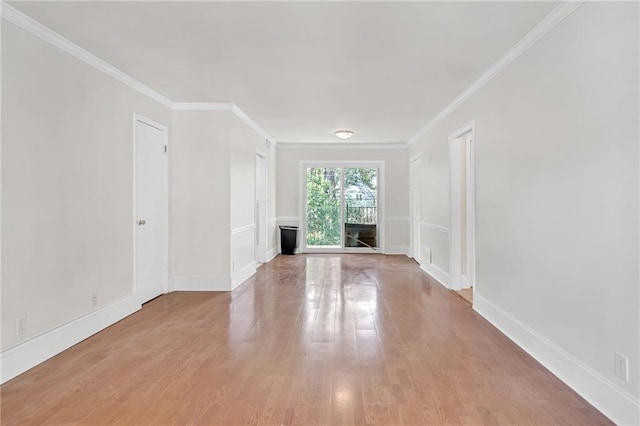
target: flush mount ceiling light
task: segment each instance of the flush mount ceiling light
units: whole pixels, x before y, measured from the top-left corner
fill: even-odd
[[[347,139],[351,138],[354,134],[354,132],[350,130],[338,130],[334,132],[335,136],[341,139]]]

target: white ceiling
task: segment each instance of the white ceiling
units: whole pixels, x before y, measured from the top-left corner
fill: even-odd
[[[176,102],[235,103],[278,142],[337,142],[332,131],[343,128],[352,129],[357,133],[349,142],[376,143],[404,143],[477,78],[558,4],[547,2],[43,2],[11,2],[14,7]]]

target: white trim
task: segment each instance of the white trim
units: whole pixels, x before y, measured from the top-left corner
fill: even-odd
[[[404,221],[408,221],[411,219],[408,217],[386,217],[385,220],[388,221],[399,221],[397,222]]]
[[[299,164],[309,167],[330,168],[334,167],[335,168],[363,168],[372,167],[370,168],[383,167],[385,164],[386,160],[356,160],[352,161],[348,160],[301,160]]]
[[[444,271],[432,263],[432,264],[425,263],[420,265],[420,268],[438,282],[445,288],[450,289],[450,278],[449,274]]]
[[[475,155],[476,147],[474,122],[472,122],[472,129],[471,134],[467,141],[466,150],[466,165],[467,169],[466,176],[466,205],[467,209],[466,216],[466,234],[467,238],[466,247],[466,256],[467,264],[466,269],[465,288],[471,288],[474,294],[476,290],[476,200],[475,196],[476,188],[476,177],[475,173],[476,165]]]
[[[421,137],[485,85],[494,77],[512,62],[526,51],[579,7],[583,1],[567,1],[563,1],[546,16],[531,30],[510,49],[476,80],[464,91],[434,117],[431,121],[408,140],[407,145],[412,145]]]
[[[462,202],[462,191],[463,183],[461,177],[462,170],[466,170],[469,178],[465,180],[464,185],[470,184],[475,187],[475,180],[468,167],[470,159],[462,165],[461,154],[464,150],[466,158],[470,156],[470,147],[475,137],[475,124],[472,120],[464,126],[451,133],[448,139],[449,151],[449,221],[450,225],[449,240],[449,263],[450,285],[452,289],[457,290],[473,286],[463,273],[462,226],[463,209]],[[473,271],[474,264],[469,256],[469,252],[473,257],[473,251],[470,246],[475,240],[471,234],[472,230],[467,229],[465,244],[467,248],[465,255],[466,260],[465,268],[469,271]],[[469,191],[467,191],[465,199],[466,210],[463,214],[472,215],[470,208],[475,207],[475,203],[469,205]],[[466,219],[465,228],[471,222],[475,224],[474,220]]]
[[[231,290],[233,290],[243,283],[252,276],[256,273],[257,263],[253,261],[231,276]]]
[[[640,423],[640,403],[638,399],[603,376],[510,314],[478,294],[474,293],[473,309],[477,312],[515,343],[606,416],[618,425],[636,425]]]
[[[448,140],[451,141],[455,139],[459,138],[465,135],[470,132],[473,133],[474,131],[475,126],[475,122],[473,120],[468,123],[454,131],[454,132],[450,134]]]
[[[428,266],[431,262],[431,250],[429,247],[422,245],[420,249],[420,260],[418,261],[419,265],[426,265]]]
[[[0,13],[3,18],[12,23],[31,33],[37,37],[57,47],[63,51],[110,76],[142,94],[158,102],[166,107],[172,108],[173,102],[159,93],[115,67],[84,49],[45,26],[24,14],[3,1],[0,5]]]
[[[176,102],[171,105],[172,110],[195,111],[228,111],[232,112],[241,120],[259,134],[273,144],[277,146],[277,141],[268,135],[269,134],[236,105],[232,103],[207,103],[185,102]]]
[[[256,224],[254,223],[250,224],[245,226],[234,228],[230,230],[230,234],[233,235],[239,234],[248,231],[253,230],[256,228]]]
[[[409,193],[410,209],[409,213],[410,249],[409,255],[421,265],[420,253],[421,241],[421,228],[420,221],[422,216],[421,201],[422,171],[421,156],[418,152],[410,158],[409,165],[410,178],[409,185]]]
[[[267,263],[274,259],[278,254],[278,250],[277,246],[275,246],[273,247],[267,251],[267,258],[266,263]]]
[[[562,21],[581,5],[582,1],[563,1],[464,91],[405,143],[305,143],[279,142],[272,138],[254,121],[235,104],[227,103],[206,103],[174,102],[142,83],[31,18],[4,2],[0,2],[0,16],[93,67],[116,79],[142,94],[169,108],[176,110],[221,110],[234,112],[239,118],[274,145],[285,148],[360,149],[403,149],[411,145],[465,101]]]
[[[421,226],[429,229],[447,234],[449,233],[449,228],[429,223],[425,222],[421,222]]]
[[[112,77],[140,93],[173,110],[186,110],[231,111],[246,124],[270,142],[277,146],[277,141],[269,136],[266,131],[262,128],[236,105],[231,103],[206,103],[174,102],[156,91],[93,54],[9,5],[3,1],[0,4],[0,16],[27,31],[98,70]]]
[[[279,217],[270,217],[272,218],[268,218],[267,222],[269,223],[273,223],[277,222],[278,218]]]
[[[137,226],[136,221],[138,217],[136,209],[137,204],[136,177],[137,167],[136,156],[137,140],[136,123],[140,122],[163,132],[164,136],[164,144],[167,150],[164,157],[164,196],[165,194],[164,206],[166,210],[166,215],[165,240],[163,257],[165,270],[162,277],[164,282],[163,289],[163,295],[169,291],[169,239],[170,235],[169,230],[170,217],[169,212],[169,134],[168,127],[154,121],[144,116],[134,112],[133,117],[133,186],[132,190],[133,194],[133,215],[132,219],[133,233],[133,292],[137,293],[137,269],[136,247],[137,241],[136,237],[137,233]]]
[[[223,276],[199,277],[181,276],[170,277],[170,292],[177,291],[230,291],[231,288],[230,283],[230,278]]]
[[[268,141],[272,143],[277,146],[278,145],[277,141],[269,136],[267,132],[254,121],[236,105],[234,103],[232,110],[233,113],[246,124],[263,137]]]
[[[1,377],[1,383],[4,383],[89,337],[141,309],[139,299],[136,294],[131,294],[95,310],[5,350],[0,353]]]
[[[164,132],[168,135],[168,127],[137,113],[134,113],[134,124],[136,122],[135,121],[139,121],[152,127],[156,128],[156,129]],[[168,142],[168,137],[165,137],[166,141],[164,142]]]
[[[400,143],[341,143],[331,142],[321,143],[317,142],[311,143],[300,143],[279,141],[277,145],[279,149],[330,149],[334,150],[357,149],[405,149],[409,146],[404,142]]]
[[[255,191],[254,205],[256,222],[255,232],[254,237],[255,237],[254,256],[256,262],[261,263],[266,263],[268,258],[267,254],[268,248],[268,238],[270,225],[268,216],[270,200],[269,199],[269,163],[267,154],[260,149],[256,149],[255,162],[256,166],[254,179]],[[263,176],[257,176],[262,166],[264,166],[264,171]],[[264,205],[262,209],[260,207],[259,198],[264,198]],[[264,182],[264,191],[259,191],[260,187]]]
[[[449,260],[450,288],[456,290],[462,290],[462,261],[461,248],[462,244],[461,237],[462,230],[461,223],[462,211],[460,191],[461,193],[461,181],[460,177],[462,167],[460,159],[460,137],[449,136],[448,144],[449,154],[449,222],[450,226],[449,239]]]
[[[387,245],[384,250],[384,254],[387,255],[403,255],[408,256],[410,249],[408,246],[402,245]]]

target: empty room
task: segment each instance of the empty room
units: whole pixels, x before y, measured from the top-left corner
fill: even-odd
[[[386,425],[495,424],[640,425],[640,2],[526,1],[2,1],[1,5],[0,276],[0,422],[4,425],[75,424]]]

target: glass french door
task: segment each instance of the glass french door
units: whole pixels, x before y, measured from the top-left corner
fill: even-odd
[[[378,189],[379,167],[314,167],[304,167],[305,185],[305,242],[305,250],[310,251],[376,251],[379,245],[379,232]]]

